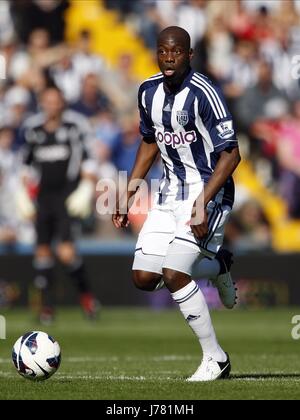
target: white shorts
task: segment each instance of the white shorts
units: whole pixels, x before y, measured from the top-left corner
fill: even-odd
[[[207,205],[209,231],[206,239],[199,241],[194,235],[189,224],[191,217],[193,202],[181,201],[172,210],[157,206],[150,211],[137,240],[133,270],[140,270],[162,274],[163,268],[168,268],[191,275],[192,271],[192,266],[199,257],[203,257],[214,258],[223,243],[224,235],[224,227],[231,210],[229,206],[212,201]]]

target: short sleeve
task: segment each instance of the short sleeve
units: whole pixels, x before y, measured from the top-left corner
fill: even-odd
[[[232,116],[229,111],[222,94],[221,94],[220,90],[207,83],[202,85],[203,88],[201,97],[199,100],[199,115],[203,122],[205,127],[209,134],[213,144],[215,152],[219,153],[228,148],[229,147],[237,147],[238,143]]]
[[[153,123],[151,117],[149,116],[147,111],[145,98],[146,96],[146,91],[140,87],[138,94],[138,105],[140,116],[140,127],[139,125],[141,135],[142,135],[144,141],[148,143],[154,143],[155,141],[155,132]]]

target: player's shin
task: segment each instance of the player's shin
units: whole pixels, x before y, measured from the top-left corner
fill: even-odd
[[[178,303],[181,311],[187,322],[198,338],[203,352],[203,357],[212,357],[215,361],[224,362],[227,358],[225,352],[219,346],[211,320],[208,308],[204,297],[201,291],[195,282],[191,281],[189,284],[176,292],[172,294],[174,301]]]
[[[34,284],[39,293],[38,299],[39,313],[40,318],[42,322],[45,314],[45,318],[49,318],[50,323],[52,320],[53,315],[54,295],[53,285],[54,273],[54,261],[52,257],[40,257],[34,259],[33,264],[35,272]],[[48,320],[45,319],[45,322],[48,322]]]
[[[90,319],[96,319],[99,309],[99,302],[94,296],[91,290],[88,277],[85,266],[81,258],[77,257],[73,262],[65,266],[66,271],[70,278],[77,288],[79,292],[80,296],[80,304],[85,315]]]
[[[65,264],[65,268],[68,275],[77,288],[78,289],[79,293],[88,293],[90,292],[90,288],[85,266],[81,258],[76,258],[73,262],[69,264]]]

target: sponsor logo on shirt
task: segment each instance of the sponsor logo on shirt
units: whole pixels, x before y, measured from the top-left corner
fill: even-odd
[[[216,127],[218,131],[218,135],[221,139],[225,139],[225,140],[231,137],[234,133],[233,126],[233,122],[232,120],[228,120],[228,121],[221,122],[221,123],[216,126]]]
[[[34,152],[35,157],[38,162],[47,162],[64,161],[68,159],[70,155],[70,151],[68,146],[62,145],[52,145],[54,146],[50,146],[38,147]]]
[[[194,130],[185,132],[181,131],[176,133],[172,132],[162,132],[158,130],[157,130],[155,135],[157,143],[165,143],[165,145],[168,145],[175,149],[176,148],[193,143],[197,140],[197,136],[195,131]]]

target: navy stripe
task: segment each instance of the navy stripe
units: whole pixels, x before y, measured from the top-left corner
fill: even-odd
[[[142,247],[135,249],[135,253],[136,252],[140,250],[142,250]]]
[[[198,140],[190,144],[191,151],[195,165],[202,179],[207,180],[207,177],[211,175],[211,170],[209,169],[208,162],[205,151],[204,144],[203,145],[204,140],[202,137],[195,124],[196,119],[194,106],[195,96],[194,91],[190,90],[185,103],[184,108],[189,110],[189,120],[186,126],[184,127],[186,131],[190,131],[194,130],[196,133],[197,139]]]
[[[155,86],[152,86],[145,91],[145,108],[149,117],[151,120],[152,122],[152,112],[153,98],[156,91],[159,85]]]
[[[176,300],[175,298],[175,300],[178,304],[186,302],[188,300],[198,292],[199,288],[197,285],[195,287],[188,295],[183,298]]]
[[[179,303],[180,303],[180,304],[185,302],[192,298],[199,290],[198,286],[197,288],[194,292],[194,293],[184,300],[180,302],[176,302]]]
[[[217,226],[214,228],[216,229],[212,229],[207,239],[203,245],[203,248],[206,249],[209,243],[213,236],[214,236],[215,232],[219,226],[221,219],[222,221],[223,211],[220,205],[218,205],[218,214],[215,220],[215,223],[213,223]],[[213,226],[211,227],[213,228]]]
[[[175,237],[174,239],[178,239],[183,241],[191,243],[197,246],[199,246],[199,244],[190,240],[180,237],[176,236]]]
[[[208,244],[214,235],[219,226],[223,216],[223,211],[221,205],[218,205],[218,216],[217,216],[214,224],[215,226],[214,230],[212,225],[212,229],[210,234],[205,244],[205,248],[206,246],[207,248]]]
[[[189,291],[187,295],[181,298],[177,299],[174,300],[178,303],[180,303],[182,301],[187,299],[192,294],[197,290],[199,289],[197,284],[195,284],[194,288],[190,291]]]
[[[162,157],[163,168],[163,172],[164,172],[161,182],[164,178],[164,182],[165,180],[162,190],[161,187],[162,183],[160,183],[159,190],[159,204],[163,204],[163,199],[167,197],[166,196],[168,192],[170,184],[170,171],[166,163]]]
[[[232,177],[230,177],[227,181],[224,186],[224,193],[222,203],[224,205],[228,205],[232,208],[234,200],[235,192],[235,187],[234,182]]]
[[[215,221],[217,216],[217,206],[216,204],[213,210],[209,216],[208,219],[208,235],[209,235]],[[199,246],[203,247],[205,245],[206,239],[201,239],[199,243]]]
[[[208,224],[208,233],[206,238],[201,241],[201,247],[206,248],[208,240],[210,236],[214,225],[219,215],[219,206],[216,204],[210,217]]]
[[[202,173],[201,169],[203,165],[207,166],[208,164],[206,157],[202,136],[197,129],[195,125],[195,113],[194,106],[195,96],[194,92],[190,89],[185,101],[183,108],[188,111],[188,122],[184,127],[185,131],[196,131],[197,140],[189,145],[193,159],[196,170],[198,170],[201,179],[204,179],[204,173]],[[185,185],[185,191],[186,193],[184,199],[188,200],[189,192],[189,186]],[[199,164],[200,160],[203,161],[202,164]]]

